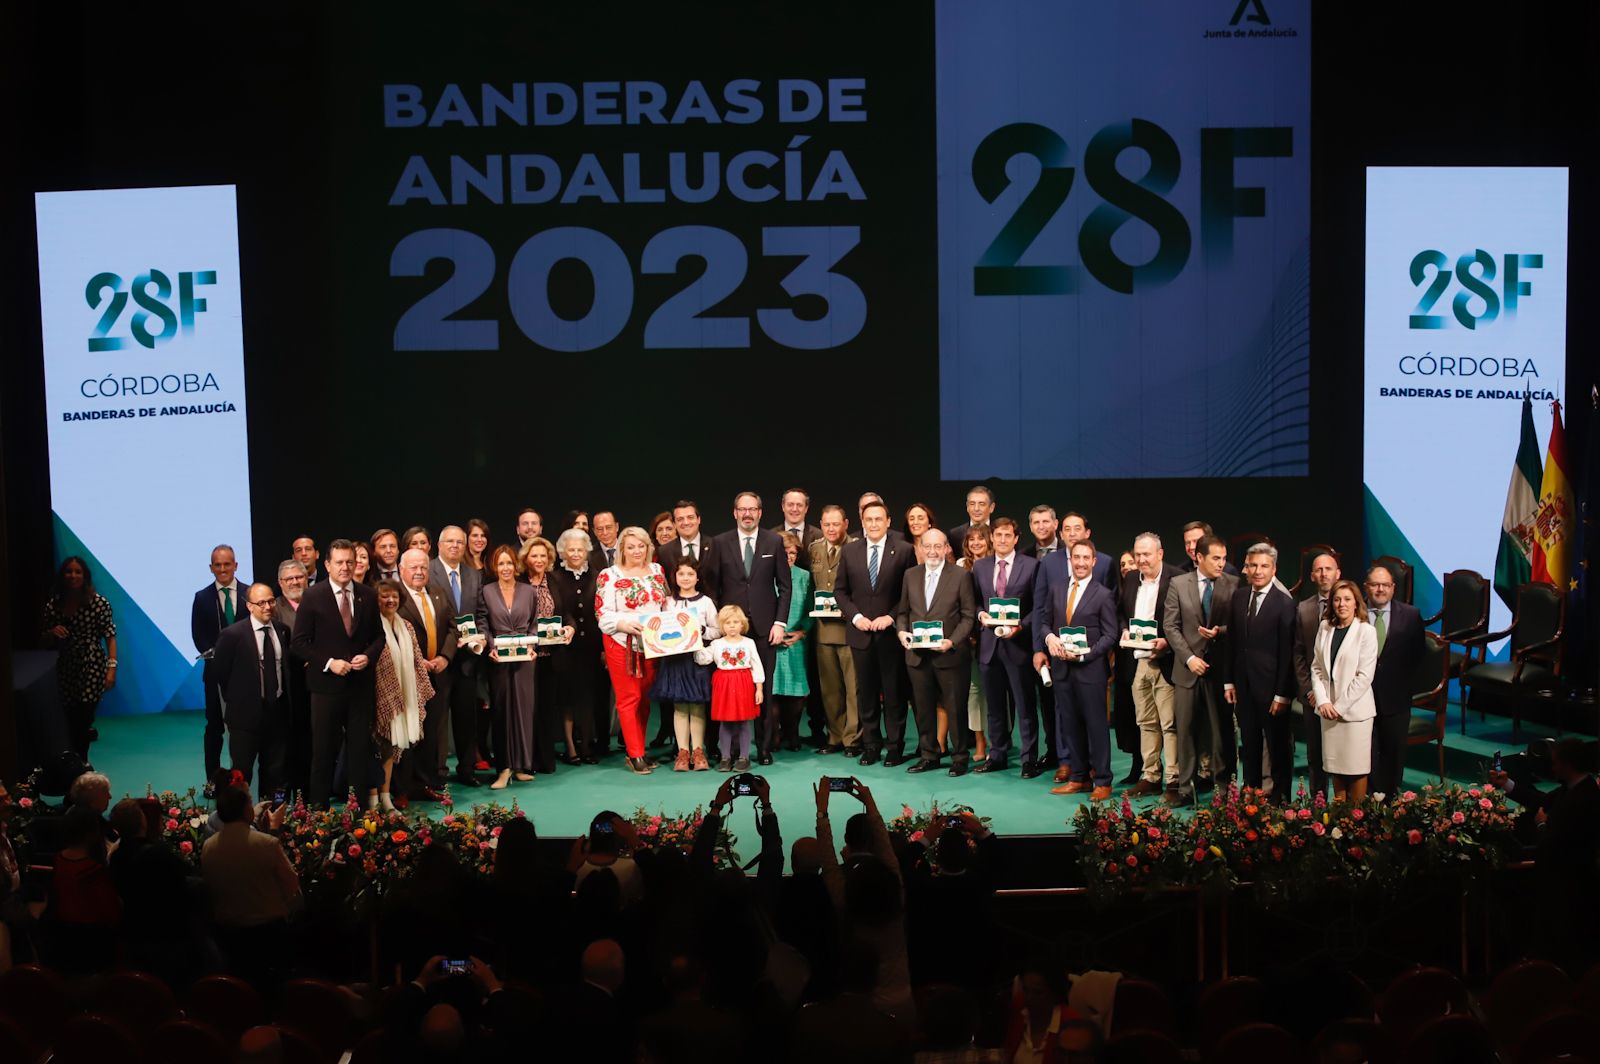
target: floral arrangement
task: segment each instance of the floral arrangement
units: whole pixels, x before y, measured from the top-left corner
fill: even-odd
[[[162,809],[161,838],[194,869],[199,869],[202,844],[207,834],[209,812],[198,798],[196,790],[192,788],[183,794],[171,791],[154,794],[147,787],[147,798],[153,798]]]
[[[915,843],[925,842],[935,822],[951,816],[966,814],[977,815],[971,806],[963,804],[954,804],[942,807],[935,802],[925,811],[919,811],[908,805],[902,805],[901,812],[886,825],[889,834],[902,834],[909,841]],[[937,850],[928,845],[926,859],[931,867],[937,868]],[[977,842],[969,834],[967,841],[969,849],[975,848]],[[979,816],[976,818],[987,827],[991,818]]]
[[[1136,812],[1128,801],[1080,806],[1071,822],[1080,837],[1079,861],[1086,882],[1095,893],[1111,898],[1136,889],[1182,886],[1223,889],[1250,883],[1264,903],[1309,897],[1333,887],[1393,894],[1413,875],[1470,874],[1500,865],[1515,848],[1514,817],[1504,793],[1491,786],[1430,785],[1401,793],[1392,802],[1377,794],[1356,802],[1328,802],[1322,794],[1308,796],[1302,783],[1292,800],[1273,804],[1262,791],[1234,786],[1215,792],[1211,804],[1184,820],[1163,807]]]
[[[692,812],[685,814],[650,813],[640,805],[628,819],[637,835],[641,847],[648,848],[670,845],[687,852],[692,848],[704,820],[703,807],[697,806]],[[736,865],[737,857],[734,848],[737,840],[727,827],[724,819],[713,848],[713,865],[719,869]]]

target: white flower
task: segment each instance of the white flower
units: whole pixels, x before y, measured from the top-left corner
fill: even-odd
[[[498,850],[499,837],[494,837],[489,840],[488,846],[492,850]]]
[[[1342,829],[1336,826],[1331,830],[1331,837],[1337,841],[1343,837]]]
[[[198,829],[202,826],[203,820],[200,816],[192,817],[189,823],[191,828]]]

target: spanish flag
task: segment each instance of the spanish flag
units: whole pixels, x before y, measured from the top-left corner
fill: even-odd
[[[1571,568],[1571,554],[1576,508],[1573,491],[1565,470],[1568,463],[1559,400],[1552,403],[1553,418],[1533,528],[1536,547],[1533,553],[1532,579],[1547,581],[1564,593],[1577,587]]]

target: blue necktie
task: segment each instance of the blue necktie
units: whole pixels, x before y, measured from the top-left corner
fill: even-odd
[[[1202,604],[1203,618],[1209,628],[1213,599],[1213,583],[1208,577],[1202,580],[1203,585]]]
[[[449,581],[456,611],[459,613],[461,606],[461,597],[458,571],[452,570],[449,573]]]
[[[871,584],[874,591],[878,590],[878,544],[874,543],[872,547],[872,553],[867,559],[867,583]]]

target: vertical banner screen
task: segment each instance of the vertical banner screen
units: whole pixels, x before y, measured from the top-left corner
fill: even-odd
[[[1415,565],[1415,602],[1427,615],[1438,610],[1441,573],[1470,568],[1492,579],[1506,521],[1507,487],[1518,455],[1523,397],[1530,396],[1538,442],[1536,462],[1542,463],[1566,359],[1568,176],[1566,168],[1374,167],[1367,170],[1365,301],[1364,456],[1366,541],[1371,556],[1396,555]],[[1510,614],[1498,596],[1491,596],[1491,629],[1504,628]]]
[[[206,186],[38,193],[36,198],[51,492],[57,559],[78,554],[87,560],[96,589],[111,601],[117,624],[119,676],[101,706],[106,713],[155,712],[204,704],[190,631],[190,608],[213,547],[224,542],[235,548],[241,582],[253,573],[235,187]]]
[[[1028,0],[998,6],[945,1],[937,6],[939,317],[942,476],[947,479],[1296,476],[1308,473],[1310,145],[1310,3],[1300,0],[1165,0],[1133,4],[1083,0]]]

